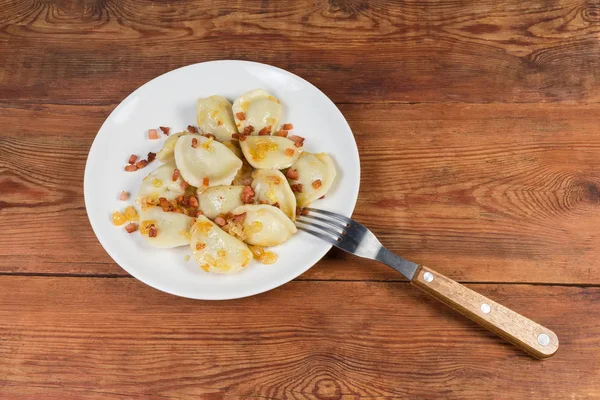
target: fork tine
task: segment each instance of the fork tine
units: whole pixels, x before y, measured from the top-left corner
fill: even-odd
[[[353,220],[349,218],[339,214],[328,211],[317,209],[307,207],[302,210],[305,210],[316,213],[316,214],[320,214],[328,216],[334,218],[347,224],[351,224]]]
[[[297,222],[305,224],[310,227],[315,228],[317,228],[333,236],[336,238],[340,238],[341,236],[345,234],[345,231],[340,231],[333,228],[336,228],[331,225],[328,226],[323,224],[317,223],[313,221],[306,221],[298,219],[297,219],[296,223]],[[329,222],[327,221],[325,220],[325,222]]]
[[[312,230],[302,226],[297,226],[298,229],[306,232],[323,240],[330,243],[331,244],[336,246],[338,245],[338,241],[333,238],[329,236]]]
[[[344,230],[348,227],[347,226],[338,220],[333,219],[329,218],[325,218],[313,215],[307,214],[309,215],[304,215],[302,214],[297,217],[300,218],[308,218],[323,222],[336,227],[337,228]]]

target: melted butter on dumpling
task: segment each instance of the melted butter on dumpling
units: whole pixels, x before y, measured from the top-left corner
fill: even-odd
[[[169,200],[174,199],[185,192],[181,185],[183,181],[180,176],[174,181],[172,180],[176,166],[175,162],[172,161],[160,166],[150,173],[143,179],[135,201],[139,204],[143,204],[149,202],[156,202],[161,196]]]
[[[296,147],[292,140],[278,136],[249,136],[240,142],[241,149],[248,162],[255,168],[262,169],[283,169],[292,165],[299,157],[303,150],[303,147]]]
[[[194,257],[202,269],[208,272],[212,272],[228,274],[238,272],[243,268],[252,260],[253,256],[247,245],[240,240],[230,235],[221,229],[214,223],[204,216],[199,216],[191,231],[190,249]]]
[[[200,135],[192,134],[188,134],[180,137],[175,146],[175,162],[183,178],[190,184],[199,188],[208,186],[229,185],[236,175],[238,171],[242,166],[242,161],[227,147],[221,143],[209,138]],[[195,139],[196,147],[192,147]],[[208,185],[204,184],[208,181]]]
[[[282,108],[278,99],[262,89],[255,89],[244,94],[234,101],[233,106],[233,112],[238,131],[242,133],[246,127],[251,126],[254,128],[252,135],[257,135],[264,128],[269,128],[269,134],[275,132],[278,127]]]
[[[251,186],[255,192],[256,198],[259,202],[263,201],[271,205],[277,204],[284,214],[293,221],[296,215],[296,199],[285,176],[279,170],[255,170],[252,175],[253,179]]]
[[[237,133],[237,129],[234,120],[232,110],[232,104],[222,96],[214,95],[209,97],[199,99],[197,103],[196,110],[197,123],[203,133],[209,133],[214,135],[218,141],[222,141],[231,140],[233,134]]]
[[[235,215],[246,214],[242,222],[244,241],[249,244],[257,246],[275,246],[283,243],[289,239],[297,230],[294,223],[278,208],[270,205],[243,205],[236,208],[231,212]]]
[[[185,132],[179,132],[169,136],[166,140],[164,144],[162,149],[157,153],[157,158],[161,161],[166,163],[174,160],[174,151],[175,145],[179,137],[187,133]]]
[[[215,187],[210,187],[198,195],[199,207],[203,214],[212,220],[220,214],[224,214],[243,204],[241,200],[241,194],[245,186],[213,186]]]
[[[165,212],[159,207],[152,207],[147,209],[142,209],[140,213],[140,232],[150,245],[157,248],[169,248],[186,245],[190,243],[190,229],[192,218],[182,213],[170,212]],[[156,237],[150,237],[150,230],[153,225],[156,229]]]
[[[294,189],[294,185],[301,184],[301,192],[296,189],[295,194],[298,206],[302,208],[306,206],[310,203],[326,194],[333,182],[336,176],[336,171],[334,163],[331,157],[325,153],[320,153],[316,154],[304,152],[294,164],[289,168],[298,174],[298,179],[289,179],[290,186]]]

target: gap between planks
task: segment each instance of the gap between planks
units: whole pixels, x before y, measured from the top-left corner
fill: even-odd
[[[596,101],[588,101],[576,102],[571,100],[561,101],[519,101],[501,102],[489,101],[491,102],[479,101],[472,102],[464,101],[409,101],[391,100],[387,101],[383,100],[381,101],[337,101],[333,104],[340,105],[535,105],[553,105],[576,106],[582,106],[600,104],[600,100]],[[94,106],[103,107],[112,106],[117,107],[125,98],[120,101],[116,100],[105,101],[87,101],[83,100],[67,101],[22,100],[16,100],[6,101],[0,99],[0,108],[9,108],[18,106],[37,105],[60,106]]]
[[[22,273],[0,272],[0,277],[39,277],[62,278],[97,278],[104,279],[108,278],[125,279],[136,279],[130,275],[106,274],[85,274],[63,273]],[[457,280],[456,282],[469,285],[515,285],[536,286],[559,287],[591,288],[600,287],[600,284],[564,283],[528,282],[513,282],[491,281],[471,281]],[[399,283],[408,284],[409,282],[405,279],[387,279],[383,280],[379,279],[329,279],[307,278],[296,278],[289,282],[337,282],[342,283],[346,282],[351,283],[359,282],[372,283]]]

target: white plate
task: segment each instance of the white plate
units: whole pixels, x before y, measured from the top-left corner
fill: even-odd
[[[132,204],[143,177],[161,163],[157,160],[144,169],[133,173],[123,171],[129,157],[133,153],[145,158],[148,152],[161,150],[165,139],[161,132],[161,140],[147,140],[147,130],[161,125],[172,127],[171,133],[181,131],[190,124],[195,125],[195,105],[198,98],[218,94],[232,101],[240,95],[255,88],[263,88],[278,98],[283,106],[282,123],[291,122],[294,126],[293,133],[306,138],[305,150],[311,152],[327,152],[335,159],[337,170],[337,179],[325,199],[314,202],[311,206],[338,212],[350,217],[356,204],[360,180],[360,167],[358,151],[352,132],[341,113],[331,100],[313,85],[290,72],[264,64],[241,61],[214,61],[187,66],[167,73],[150,81],[129,95],[111,114],[102,126],[93,143],[88,156],[84,180],[85,205],[93,230],[107,253],[126,271],[146,284],[165,292],[189,298],[218,300],[238,298],[257,294],[277,287],[299,276],[324,256],[331,246],[301,231],[283,245],[273,249],[280,257],[274,265],[263,265],[253,261],[241,273],[230,275],[209,274],[200,269],[192,257],[187,263],[184,258],[190,251],[188,246],[171,249],[154,249],[148,245],[139,233],[129,234],[121,227],[113,227],[110,216],[113,210],[121,210]],[[132,195],[127,202],[117,200],[123,189]]]

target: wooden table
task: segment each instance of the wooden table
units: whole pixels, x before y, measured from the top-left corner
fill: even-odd
[[[600,397],[600,11],[596,1],[416,1],[372,0],[154,1],[0,0],[0,399],[122,399],[126,398],[187,399],[596,399]],[[317,85],[337,104],[351,125],[361,153],[362,183],[355,218],[368,224],[391,250],[429,266],[555,330],[562,344],[554,358],[538,362],[413,288],[390,268],[333,251],[302,277],[268,293],[241,300],[218,302],[193,301],[164,294],[135,280],[113,262],[98,243],[87,220],[82,187],[86,154],[103,120],[126,95],[150,79],[180,66],[216,59],[254,60],[285,68]]]

